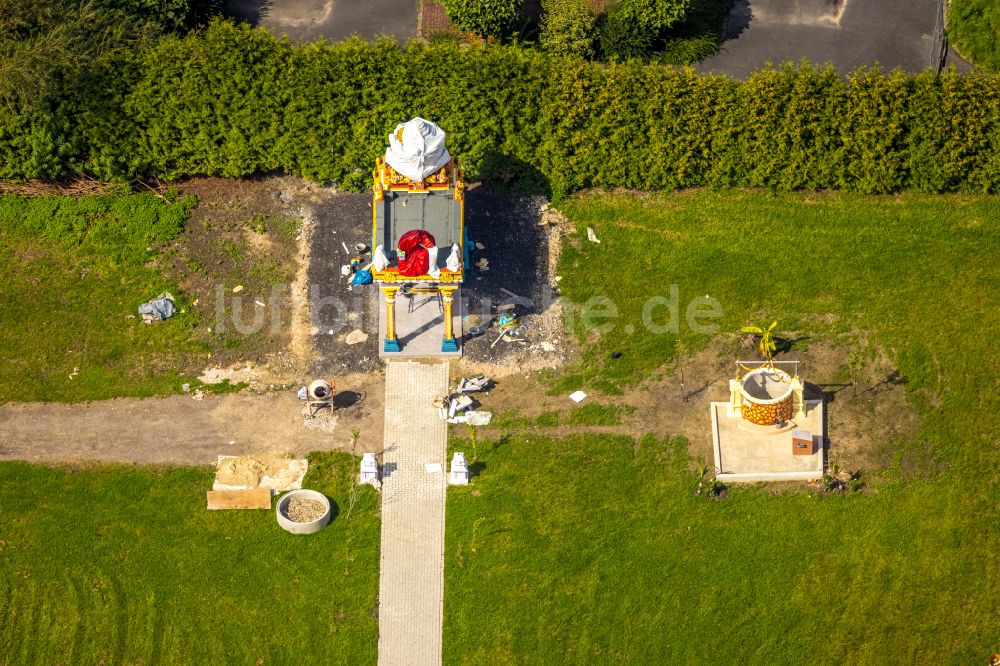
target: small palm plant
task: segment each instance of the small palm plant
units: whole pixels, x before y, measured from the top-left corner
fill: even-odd
[[[747,333],[759,336],[758,345],[758,350],[763,360],[770,364],[773,360],[774,353],[776,350],[776,344],[774,341],[772,333],[776,327],[778,322],[774,320],[766,329],[758,326],[746,326],[741,329],[742,333]]]

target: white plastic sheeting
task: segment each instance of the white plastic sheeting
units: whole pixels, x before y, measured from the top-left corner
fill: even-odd
[[[446,266],[450,272],[456,272],[463,266],[458,244],[453,244],[451,252],[446,261]]]
[[[437,279],[440,275],[440,269],[438,266],[438,246],[434,246],[426,249],[428,250],[428,261],[429,265],[428,274],[432,277]]]
[[[377,271],[383,271],[388,266],[389,262],[382,245],[377,245],[373,254],[373,259],[372,266]]]
[[[405,123],[398,125],[388,138],[389,144],[385,157],[387,163],[399,173],[413,180],[420,181],[442,168],[451,158],[445,146],[445,133],[435,123],[417,117]]]

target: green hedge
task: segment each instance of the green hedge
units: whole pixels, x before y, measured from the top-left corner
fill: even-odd
[[[449,134],[449,149],[462,157],[470,175],[533,190],[561,192],[589,186],[649,189],[700,186],[745,186],[778,189],[839,188],[871,193],[906,190],[1000,192],[1000,79],[984,74],[904,75],[862,70],[845,80],[831,70],[805,66],[760,70],[745,81],[638,63],[602,65],[515,47],[467,47],[451,44],[397,46],[394,42],[293,45],[244,26],[216,22],[203,35],[168,36],[155,48],[103,75],[105,95],[67,101],[44,117],[0,116],[0,177],[53,176],[83,170],[104,178],[155,175],[171,179],[200,174],[235,176],[282,170],[352,188],[365,188],[373,164],[395,123],[418,115],[436,120]]]

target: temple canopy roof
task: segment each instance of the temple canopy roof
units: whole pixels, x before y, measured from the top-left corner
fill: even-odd
[[[378,159],[373,175],[373,246],[374,251],[373,278],[375,282],[415,282],[460,283],[463,279],[465,254],[464,213],[464,180],[456,159],[451,157],[444,145],[445,134],[434,124],[419,117],[399,125],[390,137],[385,160]],[[400,263],[399,240],[410,231],[423,231],[433,236],[433,245],[422,243],[417,253],[429,255],[414,262],[411,257]],[[431,265],[427,273],[422,273],[429,260]],[[379,261],[383,253],[387,263]]]

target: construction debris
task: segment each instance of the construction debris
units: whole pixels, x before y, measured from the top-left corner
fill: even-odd
[[[345,343],[349,345],[364,343],[368,338],[368,334],[359,329],[356,329],[347,335],[345,339]]]
[[[480,392],[488,389],[491,383],[489,378],[481,374],[470,378],[461,378],[458,385],[456,392],[461,393]]]
[[[147,302],[140,305],[138,309],[138,314],[142,315],[144,323],[148,324],[154,321],[161,321],[170,318],[175,313],[175,306],[174,297],[168,292],[163,292],[155,298]]]
[[[492,415],[490,412],[486,412],[471,410],[446,420],[453,424],[464,424],[478,426],[484,426],[490,423]]]
[[[432,404],[438,410],[440,418],[451,423],[463,423],[473,425],[487,425],[491,419],[491,413],[473,410],[478,404],[475,399],[465,394],[470,393],[488,391],[492,386],[492,380],[484,375],[480,375],[460,379],[456,391],[452,394],[435,398]]]

